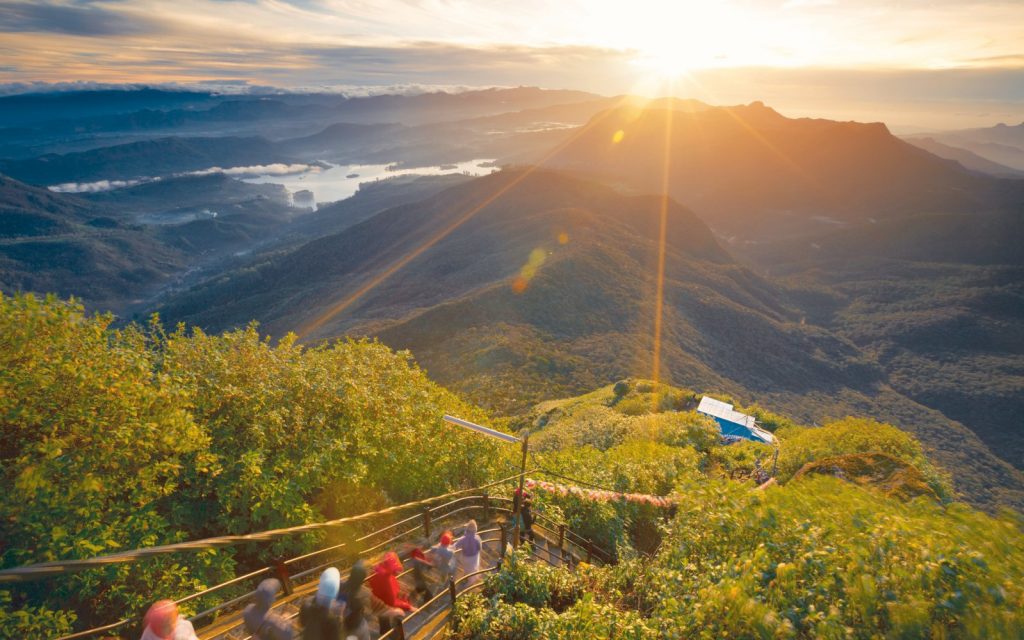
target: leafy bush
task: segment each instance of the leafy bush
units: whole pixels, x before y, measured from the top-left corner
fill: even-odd
[[[657,409],[657,401],[650,393],[637,393],[626,396],[616,403],[614,407],[616,411],[627,416],[638,416],[647,414]]]
[[[926,458],[919,442],[907,433],[887,424],[864,418],[849,417],[844,419],[831,422],[820,428],[790,427],[779,431],[780,453],[778,464],[778,476],[781,481],[789,480],[804,464],[823,458],[844,454],[878,452],[885,453],[911,464],[921,471],[927,479],[929,485],[942,499],[949,499],[952,494],[949,479],[943,476]]]
[[[735,479],[744,479],[752,477],[758,464],[767,472],[771,471],[773,457],[776,451],[772,446],[763,443],[745,440],[728,445],[714,448],[709,455],[710,466],[714,467],[718,472],[727,477]]]
[[[583,590],[583,582],[575,573],[539,562],[531,562],[528,551],[521,549],[507,557],[506,563],[498,573],[488,578],[485,584],[485,596],[478,594],[463,594],[457,600],[453,615],[456,624],[449,637],[456,640],[524,640],[532,638],[555,638],[567,640],[587,640],[605,637],[642,639],[656,637],[636,612],[624,611],[603,602],[598,602]]]
[[[761,492],[728,480],[696,481],[687,486],[663,548],[653,560],[627,561],[615,566],[580,567],[575,574],[545,567],[529,573],[535,591],[549,591],[560,573],[575,579],[585,593],[560,614],[536,597],[527,605],[508,588],[490,600],[466,597],[456,615],[470,624],[461,627],[457,638],[582,638],[613,637],[727,638],[1024,638],[1024,521],[1016,513],[994,518],[960,504],[943,506],[926,499],[901,502],[830,477],[817,475]]]
[[[627,416],[601,405],[594,405],[585,407],[575,412],[570,419],[559,420],[556,425],[550,426],[531,437],[531,449],[539,451],[564,449],[574,447],[590,446],[604,450],[624,441],[630,433],[632,422]]]
[[[551,589],[548,582],[548,566],[542,563],[530,563],[530,550],[525,546],[506,556],[502,570],[495,575],[488,577],[485,584],[485,593],[496,595],[509,602],[521,602],[534,607],[539,607],[548,603],[551,595]]]
[[[485,438],[466,436],[440,420],[445,412],[484,422],[486,415],[429,381],[405,354],[368,341],[346,341],[305,349],[288,336],[276,344],[261,338],[254,327],[215,336],[180,329],[167,335],[156,325],[113,330],[110,316],[86,316],[77,304],[28,296],[0,297],[0,417],[4,430],[0,448],[0,477],[9,489],[0,495],[0,566],[10,567],[35,562],[92,557],[116,551],[204,537],[288,526],[325,519],[317,504],[359,513],[383,502],[399,502],[484,483],[508,469],[512,452]],[[286,553],[309,551],[317,537],[299,536],[269,545],[161,557],[130,564],[120,564],[20,587],[0,604],[0,614],[29,630],[33,624],[91,626],[140,613],[154,598],[185,596]],[[322,499],[322,494],[341,486],[351,492],[350,500]]]
[[[632,438],[652,441],[675,447],[689,446],[703,453],[708,452],[719,445],[721,440],[720,430],[714,420],[694,411],[688,412],[674,412],[651,414],[637,418],[632,433]]]
[[[815,477],[763,492],[742,489],[731,483],[706,483],[692,487],[691,500],[680,503],[679,512],[649,588],[663,599],[654,614],[669,625],[673,635],[687,637],[704,633],[718,637],[847,637],[852,628],[855,637],[1020,637],[1024,630],[1024,587],[1024,538],[1019,517],[995,519],[961,505],[942,507],[927,499],[902,503],[827,477]]]

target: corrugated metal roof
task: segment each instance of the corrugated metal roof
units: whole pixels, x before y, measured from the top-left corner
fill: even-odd
[[[769,443],[774,442],[774,436],[769,432],[756,426],[756,422],[754,417],[735,411],[732,405],[704,395],[696,411],[701,413],[743,426],[750,431],[752,436]]]
[[[704,395],[697,409],[698,412],[723,419],[750,428],[755,427],[755,419],[751,416],[740,413],[734,410],[732,405]]]

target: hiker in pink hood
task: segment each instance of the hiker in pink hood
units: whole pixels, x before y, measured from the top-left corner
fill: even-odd
[[[149,609],[144,618],[145,627],[140,640],[198,640],[192,624],[187,619],[180,617],[177,604],[170,600],[160,600],[153,604]]]
[[[455,546],[460,552],[460,559],[459,564],[462,569],[463,576],[473,573],[479,570],[482,545],[482,541],[477,532],[477,524],[475,520],[469,520],[465,527],[464,533]],[[479,582],[481,576],[477,575],[468,579],[467,584],[472,585]]]

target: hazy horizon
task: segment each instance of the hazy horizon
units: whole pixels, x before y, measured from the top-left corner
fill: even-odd
[[[601,94],[674,95],[717,104],[738,104],[760,100],[789,115],[885,122],[898,132],[987,126],[1024,119],[1024,3],[987,0],[976,2],[847,3],[830,0],[765,0],[714,3],[612,2],[518,3],[512,11],[505,2],[428,2],[392,0],[356,4],[331,0],[258,0],[223,2],[196,0],[173,4],[144,0],[125,2],[48,0],[41,2],[0,0],[0,30],[5,36],[0,84],[37,88],[41,83],[224,84],[303,88],[534,86],[583,90]]]

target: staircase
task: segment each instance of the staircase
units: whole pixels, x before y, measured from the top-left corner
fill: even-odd
[[[424,549],[434,544],[442,531],[449,528],[458,536],[469,518],[476,518],[483,545],[478,582],[471,584],[470,577],[459,575],[446,585],[432,569],[434,596],[405,617],[398,628],[382,636],[392,640],[435,637],[445,629],[451,608],[459,593],[478,588],[486,574],[498,568],[505,549],[513,534],[507,525],[512,513],[512,499],[487,495],[487,489],[518,483],[519,474],[481,486],[339,519],[267,531],[222,536],[131,550],[94,558],[34,564],[0,571],[0,584],[26,582],[122,563],[140,562],[152,557],[246,544],[263,544],[303,533],[338,531],[338,527],[378,528],[360,537],[352,533],[342,542],[247,573],[176,600],[179,605],[200,611],[189,618],[201,640],[241,640],[249,638],[242,621],[242,611],[252,601],[256,586],[266,578],[277,577],[285,584],[284,592],[273,605],[274,610],[296,623],[302,600],[316,593],[320,574],[330,565],[346,570],[359,557],[371,566],[388,551],[395,551],[404,562],[415,546]],[[540,514],[535,514],[534,531],[537,540],[530,546],[533,560],[573,567],[581,561],[607,563],[611,558],[589,541]],[[88,638],[136,638],[141,631],[142,617],[129,617],[119,621],[67,635],[58,640],[84,640]],[[411,570],[398,576],[401,583],[410,594],[413,588]]]
[[[381,640],[424,639],[437,637],[446,629],[454,595],[478,588],[487,574],[499,567],[504,546],[512,539],[512,532],[503,529],[511,510],[495,505],[492,509],[474,505],[456,509],[437,520],[425,517],[426,530],[438,533],[442,530],[434,526],[440,520],[446,520],[457,514],[468,519],[465,510],[482,509],[490,516],[486,521],[478,518],[479,534],[483,542],[478,584],[473,584],[458,571],[453,583],[445,584],[436,570],[428,570],[428,583],[434,595],[429,601],[412,603],[419,607],[402,620],[401,628],[380,636]],[[546,562],[553,566],[574,565],[584,560],[601,561],[604,556],[586,542],[581,546],[564,527],[538,515],[534,526],[535,540],[531,546],[533,560]],[[279,596],[272,609],[298,625],[298,614],[302,601],[316,593],[319,573],[328,566],[336,566],[343,571],[343,582],[348,577],[343,562],[319,564],[315,571],[302,572],[303,581],[293,583],[291,594]],[[241,617],[244,602],[235,602],[232,610],[206,626],[195,625],[200,640],[249,640],[250,636],[244,627]],[[424,549],[436,540],[426,537],[417,529],[420,535],[403,541],[401,534],[388,540],[391,545],[378,544],[376,556],[362,555],[370,569],[385,551],[396,550],[404,562],[408,560],[409,547],[402,552],[402,546],[414,545]],[[414,589],[412,570],[407,570],[398,576],[405,593],[411,594]],[[490,502],[501,504],[512,501],[504,498],[489,498]],[[370,619],[371,631],[377,636],[376,620]],[[448,527],[459,537],[461,527]]]

